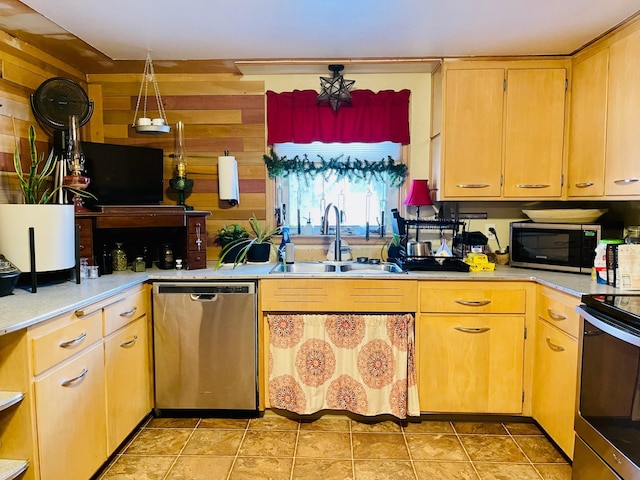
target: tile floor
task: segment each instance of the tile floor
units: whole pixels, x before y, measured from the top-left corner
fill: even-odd
[[[392,421],[363,423],[337,416],[323,417],[311,422],[300,422],[273,415],[266,415],[261,418],[246,420],[231,419],[151,418],[94,478],[101,480],[271,480],[378,480],[449,480],[571,480],[571,468],[567,461],[535,425],[528,423],[490,423],[426,421],[401,425]]]

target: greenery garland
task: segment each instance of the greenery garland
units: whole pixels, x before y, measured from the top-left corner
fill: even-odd
[[[377,180],[384,181],[388,179],[392,187],[399,187],[404,183],[408,167],[401,163],[397,163],[389,155],[386,160],[374,161],[352,159],[348,156],[344,160],[342,155],[326,160],[318,154],[319,162],[310,161],[305,153],[302,158],[297,155],[290,160],[285,156],[279,158],[272,148],[270,154],[263,156],[270,178],[293,176],[302,177],[307,185],[318,175],[322,175],[326,182],[331,174],[335,174],[339,180],[346,178],[354,182]]]

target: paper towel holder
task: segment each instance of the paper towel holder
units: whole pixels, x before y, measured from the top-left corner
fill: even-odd
[[[231,175],[231,178],[227,178],[231,184],[230,188],[225,189],[225,194],[228,198],[220,198],[221,201],[225,202],[232,207],[239,205],[239,189],[238,180],[237,163],[234,157],[229,156],[229,150],[224,150],[224,156],[218,158],[218,171],[219,193],[222,197],[222,179],[220,165],[221,161],[224,159],[231,162],[232,166],[232,172],[228,170],[228,165],[225,170],[227,175]]]

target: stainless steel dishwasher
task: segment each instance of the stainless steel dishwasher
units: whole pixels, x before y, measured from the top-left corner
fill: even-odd
[[[257,410],[257,311],[256,284],[252,282],[154,282],[153,289],[154,354],[156,412],[166,409]]]

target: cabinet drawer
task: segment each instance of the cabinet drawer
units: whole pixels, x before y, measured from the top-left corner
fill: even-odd
[[[521,314],[525,312],[526,292],[524,288],[501,288],[478,283],[476,287],[457,288],[458,282],[446,286],[441,283],[434,285],[421,285],[420,294],[420,311],[430,313],[498,313]]]
[[[189,217],[187,221],[187,233],[196,235],[199,231],[203,238],[206,236],[206,221],[204,217]]]
[[[187,268],[190,270],[201,269],[206,268],[206,250],[199,251],[201,252],[195,251],[189,251],[187,261]]]
[[[90,265],[93,265],[93,246],[92,223],[91,219],[76,219],[75,223],[79,228],[79,241],[80,257],[87,257]]]
[[[580,302],[578,298],[544,287],[540,287],[537,297],[537,315],[551,324],[563,331],[576,338],[578,337],[579,329],[579,316],[575,309]]]
[[[109,305],[104,308],[104,336],[108,335],[134,320],[144,315],[148,312],[146,291],[144,289],[136,293],[123,298],[115,303]]]
[[[54,330],[32,338],[33,372],[36,375],[79,352],[100,339],[102,335],[101,328],[101,311],[99,310],[78,318],[72,312],[67,318],[61,318],[55,321],[60,323],[60,327]]]

